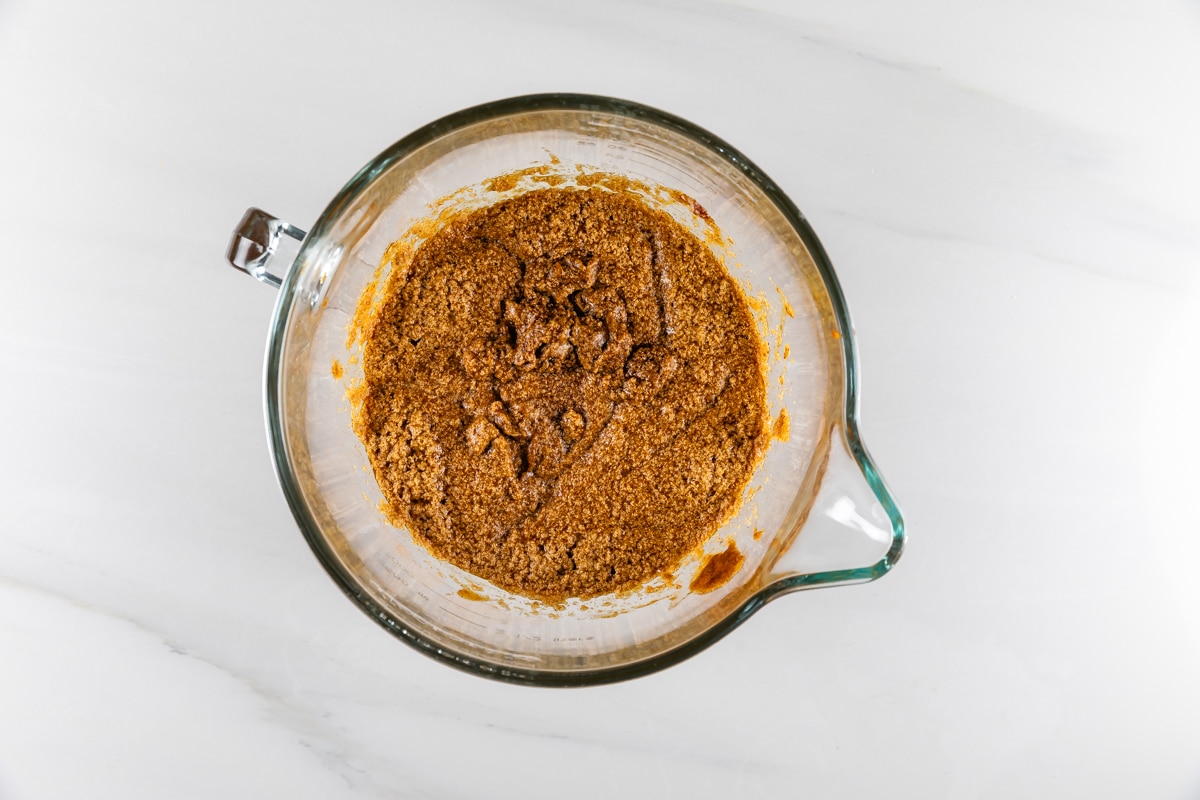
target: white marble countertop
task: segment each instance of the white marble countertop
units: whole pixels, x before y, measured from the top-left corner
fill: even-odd
[[[612,2],[287,3],[276,1],[189,3],[0,3],[0,222],[5,300],[0,322],[3,505],[0,509],[0,798],[417,797],[1200,797],[1200,467],[1200,155],[1200,11],[1193,3],[966,3]],[[274,294],[224,264],[226,239],[245,207],[256,204],[304,227],[356,169],[399,136],[445,113],[495,98],[538,91],[582,91],[629,98],[687,117],[734,143],[766,170],[809,217],[838,268],[857,327],[864,374],[863,434],[908,516],[910,547],[895,572],[876,584],[786,596],[693,660],[643,680],[588,690],[539,690],[497,684],[443,667],[390,637],[344,598],[310,554],[275,483],[261,418],[261,361]]]

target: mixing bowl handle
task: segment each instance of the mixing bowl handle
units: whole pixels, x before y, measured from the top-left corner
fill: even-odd
[[[294,261],[306,236],[306,232],[257,208],[249,208],[233,231],[227,254],[230,265],[273,287],[278,288],[282,285],[283,276]],[[276,266],[276,271],[271,270],[272,265]]]

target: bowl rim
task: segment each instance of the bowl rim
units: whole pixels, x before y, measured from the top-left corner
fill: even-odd
[[[577,670],[544,670],[507,667],[467,656],[428,639],[378,605],[345,570],[328,545],[308,506],[288,458],[284,421],[280,410],[280,384],[284,333],[292,308],[296,307],[300,269],[290,269],[284,279],[274,311],[266,359],[264,405],[270,447],[277,478],[297,524],[321,565],[346,595],[377,623],[422,653],[464,671],[508,683],[552,687],[571,687],[607,684],[644,676],[682,662],[723,638],[772,599],[800,589],[873,581],[890,571],[903,552],[906,535],[902,514],[861,440],[859,432],[859,369],[853,329],[844,296],[828,255],[807,220],[776,183],[742,153],[712,133],[678,116],[632,101],[597,95],[566,93],[547,93],[512,97],[473,106],[436,119],[395,142],[359,170],[326,206],[307,236],[295,263],[301,263],[310,244],[324,239],[343,212],[371,182],[414,151],[455,130],[489,120],[536,111],[594,111],[646,121],[692,139],[739,170],[765,193],[804,242],[824,283],[840,335],[844,365],[844,416],[833,424],[840,428],[845,446],[889,518],[892,528],[892,541],[885,555],[871,566],[784,577],[764,586],[714,625],[692,639],[655,656],[621,665]]]

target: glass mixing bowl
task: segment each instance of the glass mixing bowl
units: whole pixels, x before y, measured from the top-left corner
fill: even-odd
[[[327,572],[353,601],[396,636],[449,665],[495,679],[542,685],[586,685],[632,678],[672,665],[714,643],[775,597],[802,589],[870,581],[890,571],[904,548],[903,519],[860,439],[857,424],[857,365],[850,321],[834,271],[814,232],[784,193],[737,149],[682,119],[630,102],[601,97],[557,94],[506,99],[451,114],[412,133],[371,161],[337,194],[308,233],[254,208],[247,212],[230,243],[230,262],[280,290],[268,346],[265,381],[267,427],[278,478],[300,529]],[[363,377],[356,345],[347,332],[365,289],[381,286],[380,263],[386,247],[438,212],[473,208],[553,181],[567,186],[596,171],[630,178],[647,203],[663,209],[706,241],[742,285],[770,351],[768,393],[776,436],[749,484],[739,512],[669,577],[619,595],[547,604],[506,592],[436,558],[387,520],[365,449],[351,427],[352,403],[346,390]],[[745,559],[738,571],[716,589],[694,578],[732,540]]]

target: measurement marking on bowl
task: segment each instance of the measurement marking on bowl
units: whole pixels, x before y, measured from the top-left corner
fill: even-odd
[[[684,172],[676,165],[647,153],[639,152],[639,155],[656,162],[673,174],[673,177],[677,180],[688,184],[694,188],[700,186],[691,176]],[[655,166],[631,157],[630,162],[653,170]]]
[[[479,623],[474,621],[453,612],[448,609],[443,609],[447,614],[456,618],[462,621],[478,627],[487,627]]]

